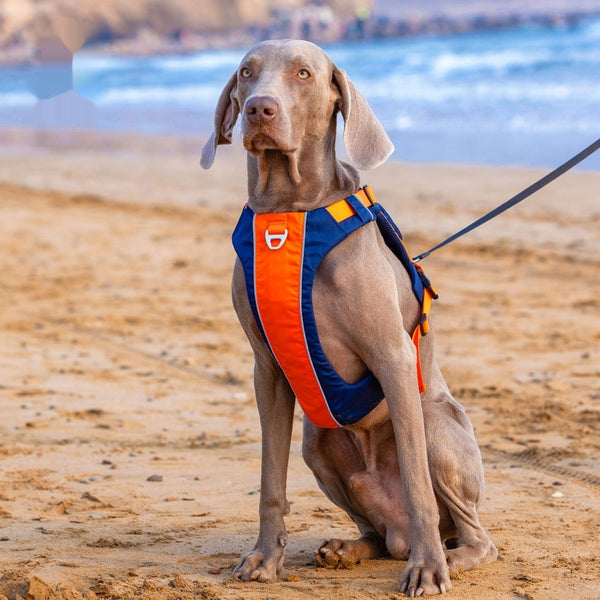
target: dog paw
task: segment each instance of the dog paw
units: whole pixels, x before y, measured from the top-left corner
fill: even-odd
[[[332,539],[322,543],[320,547],[314,552],[314,560],[317,567],[334,569],[341,568],[350,568],[354,565],[359,563],[361,559],[358,549],[357,541],[349,540]]]
[[[450,549],[444,550],[451,575],[455,575],[462,571],[472,569],[487,564],[496,560],[498,553],[496,548],[491,541],[487,539],[477,544],[465,545]]]
[[[268,554],[258,549],[255,549],[250,552],[242,556],[240,561],[234,570],[233,574],[236,579],[243,581],[250,581],[267,582],[276,579],[277,575],[281,570],[283,563],[283,550],[277,552],[273,552]]]
[[[403,575],[400,587],[400,591],[405,593],[409,597],[418,597],[422,595],[426,595],[445,594],[451,587],[448,567],[445,562],[437,564],[432,560],[432,566],[427,566],[421,565],[410,559]]]

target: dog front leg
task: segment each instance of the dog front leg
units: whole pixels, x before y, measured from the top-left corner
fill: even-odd
[[[262,434],[261,486],[259,511],[260,527],[257,541],[253,549],[242,557],[234,572],[236,578],[242,580],[254,580],[263,582],[275,579],[282,566],[287,537],[283,515],[289,510],[286,495],[286,480],[292,430],[295,399],[289,384],[270,355],[265,358],[257,358],[255,366],[255,390],[260,419]]]
[[[451,586],[448,568],[442,546],[439,531],[439,513],[429,472],[423,415],[415,370],[416,355],[410,339],[407,335],[372,363],[373,367],[385,393],[394,429],[406,508],[410,522],[410,557],[401,579],[400,589],[410,597],[446,592]]]

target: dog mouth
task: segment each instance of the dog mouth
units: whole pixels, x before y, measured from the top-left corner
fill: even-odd
[[[253,154],[264,152],[266,150],[278,150],[285,154],[293,152],[298,148],[284,138],[288,137],[281,132],[281,127],[274,123],[264,122],[258,123],[254,123],[244,120],[242,127],[243,146],[249,152]]]
[[[246,150],[251,153],[259,153],[268,150],[278,150],[285,154],[293,152],[297,149],[296,148],[283,144],[273,136],[264,132],[260,132],[253,135],[243,135],[243,145]]]

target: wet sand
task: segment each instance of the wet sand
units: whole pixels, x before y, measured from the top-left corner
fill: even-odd
[[[252,386],[252,356],[229,301],[229,283],[234,256],[229,237],[245,199],[245,160],[238,150],[220,150],[214,170],[205,173],[197,166],[201,142],[118,137],[110,144],[96,136],[38,139],[43,147],[31,148],[31,136],[15,132],[0,154],[0,506],[0,599],[141,599],[400,598],[398,583],[404,563],[387,559],[365,562],[351,570],[325,571],[310,564],[313,551],[327,537],[355,537],[356,531],[349,518],[323,496],[300,456],[301,414],[297,412],[288,482],[291,513],[286,520],[290,537],[284,569],[275,584],[246,584],[231,580],[239,555],[253,545],[258,528],[260,433]],[[591,600],[600,598],[600,279],[600,174],[577,170],[508,213],[424,261],[423,266],[441,294],[433,309],[438,359],[451,388],[472,419],[485,463],[487,487],[479,516],[501,553],[497,563],[455,577],[450,598],[469,600],[519,598],[550,600],[563,597]],[[536,170],[389,163],[363,177],[401,226],[412,253],[419,253],[535,181],[544,172]]]

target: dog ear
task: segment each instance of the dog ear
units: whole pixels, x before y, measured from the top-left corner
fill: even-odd
[[[394,146],[364,98],[358,91],[345,72],[333,65],[333,82],[339,90],[341,97],[338,104],[345,122],[344,131],[344,143],[351,162],[359,169],[371,169],[383,163],[394,150]]]
[[[217,104],[214,117],[214,130],[210,137],[203,148],[200,163],[204,169],[210,168],[213,163],[217,146],[223,144],[231,144],[232,132],[239,114],[239,106],[235,96],[235,90],[237,82],[237,71],[231,77],[222,91]]]

